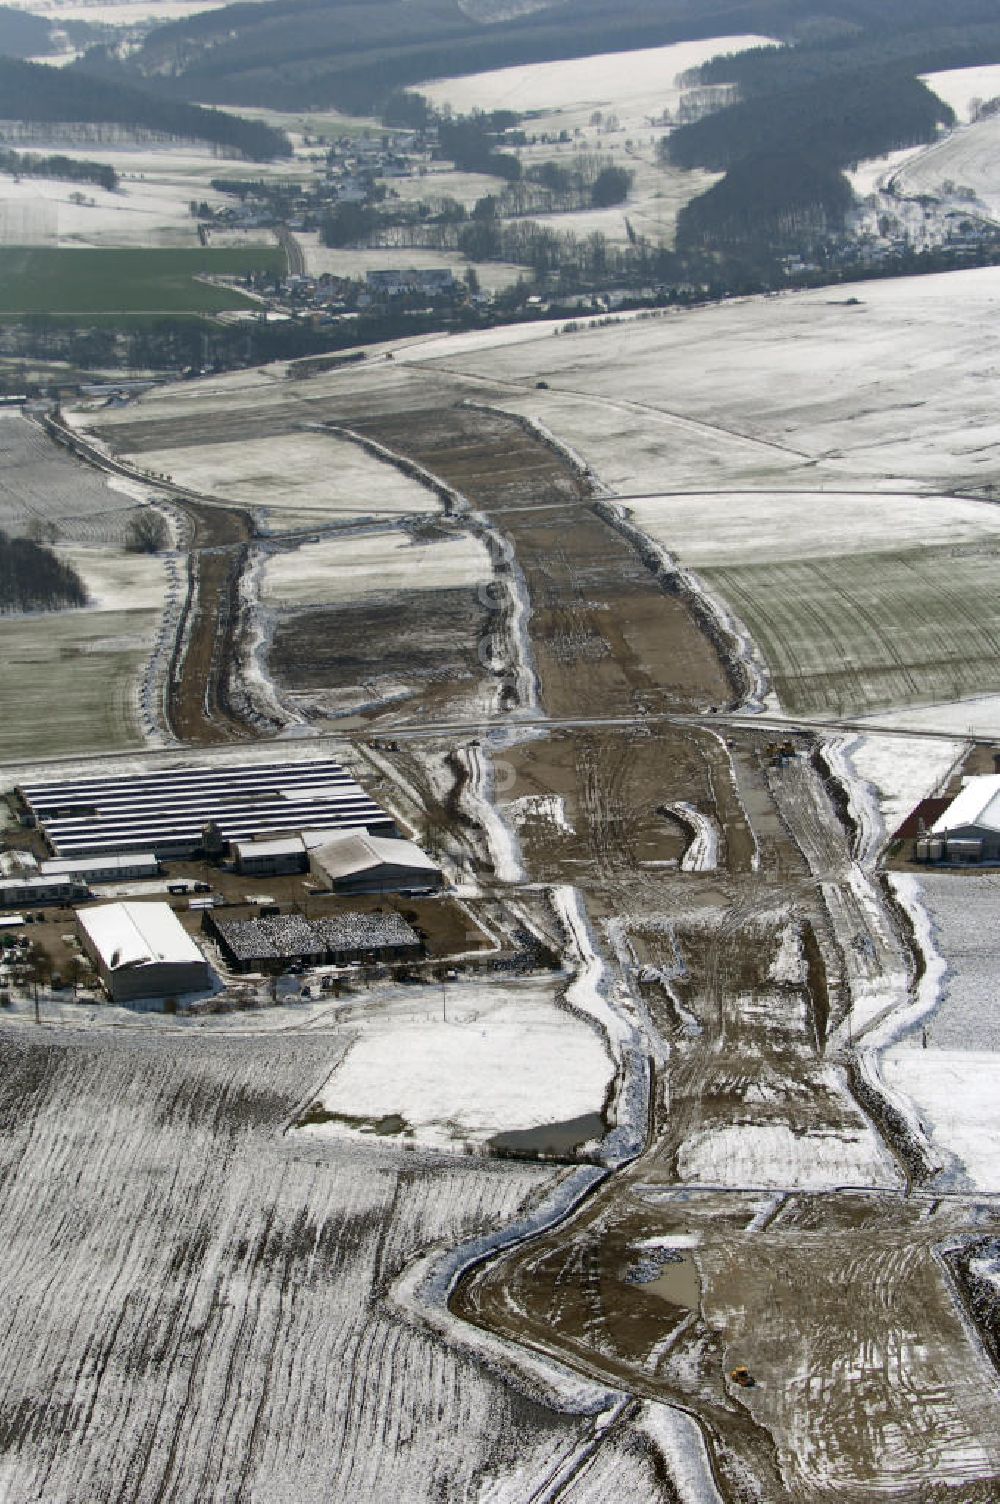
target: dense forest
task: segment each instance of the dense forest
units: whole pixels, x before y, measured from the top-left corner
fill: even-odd
[[[179,95],[224,104],[250,104],[299,109],[331,105],[362,112],[379,107],[394,91],[425,79],[511,65],[664,44],[686,39],[749,32],[784,35],[802,12],[802,0],[594,0],[574,0],[570,16],[564,2],[489,24],[471,17],[456,0],[261,0],[203,13],[156,28],[122,68],[133,76],[143,75]]]
[[[0,173],[22,177],[43,177],[64,181],[91,182],[110,191],[116,190],[119,181],[117,172],[109,164],[57,155],[44,156],[0,148]]]
[[[791,141],[801,157],[836,168],[899,148],[933,140],[938,125],[954,123],[951,109],[918,79],[896,69],[874,68],[851,73],[837,73],[789,88],[753,95],[702,119],[677,128],[666,141],[668,159],[679,167],[726,170],[745,158],[783,151]]]
[[[182,138],[203,140],[226,146],[256,161],[292,155],[287,137],[264,124],[159,96],[145,89],[120,82],[110,89],[106,79],[74,66],[61,69],[0,56],[0,108],[5,118],[34,122],[90,122],[111,123]]]
[[[37,610],[52,610],[85,605],[88,598],[82,580],[72,567],[59,560],[51,550],[43,545],[25,538],[12,538],[0,529],[0,614]]]
[[[0,55],[21,58],[44,55],[53,51],[50,22],[27,12],[0,4]]]
[[[843,215],[847,185],[840,172],[861,160],[933,140],[940,126],[954,124],[953,112],[918,79],[918,73],[1000,60],[1000,27],[995,0],[957,0],[948,8],[948,24],[942,24],[942,6],[932,0],[884,0],[876,7],[858,0],[842,0],[827,14],[800,28],[793,46],[756,48],[741,54],[720,55],[693,72],[685,82],[704,87],[736,85],[737,101],[702,119],[681,126],[661,143],[663,157],[678,166],[724,170],[727,178],[684,210],[677,225],[680,244],[759,244],[811,246],[838,226]]]
[[[775,151],[745,157],[708,191],[685,206],[679,214],[676,239],[678,251],[695,247],[734,248],[758,241],[772,250],[804,247],[839,230],[854,198],[848,179],[822,161],[811,160],[790,151]]]

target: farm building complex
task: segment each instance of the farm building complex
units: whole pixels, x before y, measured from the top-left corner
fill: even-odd
[[[104,986],[114,1001],[121,1002],[150,997],[178,996],[207,989],[212,984],[212,972],[204,955],[177,919],[169,905],[161,902],[120,902],[84,909],[76,914],[80,943],[94,964]]]
[[[390,835],[395,834],[394,822],[338,763],[325,760],[177,768],[124,777],[98,777],[48,783],[25,783],[18,788],[29,822],[38,824],[57,858],[152,855],[159,860],[196,857],[204,848],[207,836],[223,844],[245,842],[257,836],[279,836],[309,829],[333,832],[363,828]]]
[[[970,777],[960,792],[934,823],[929,832],[918,839],[916,849],[918,860],[933,862],[1000,862],[1000,774]]]
[[[325,963],[341,965],[357,962],[386,962],[418,959],[424,953],[421,939],[400,914],[388,913],[350,913],[312,921],[295,914],[236,919],[215,913],[206,914],[205,929],[217,939],[227,960],[237,971],[270,971],[283,969],[293,960],[310,966]]]
[[[108,856],[88,858],[38,860],[30,851],[0,851],[0,907],[25,904],[60,903],[87,897],[90,882],[139,879],[157,876],[159,865],[152,853],[138,853],[133,857]]]

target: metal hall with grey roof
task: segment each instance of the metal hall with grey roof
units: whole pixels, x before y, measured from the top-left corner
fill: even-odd
[[[21,784],[18,791],[31,820],[40,827],[55,856],[66,858],[151,851],[158,859],[185,859],[199,854],[207,826],[214,826],[225,843],[318,828],[332,831],[366,829],[390,835],[396,833],[393,820],[337,762],[327,760],[233,764],[211,767],[181,767],[129,776],[104,776]]]

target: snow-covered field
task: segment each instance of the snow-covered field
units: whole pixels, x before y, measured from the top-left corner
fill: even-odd
[[[635,505],[641,523],[684,563],[699,568],[748,626],[772,669],[781,702],[798,712],[852,714],[912,703],[947,702],[1000,691],[996,651],[1000,622],[990,607],[1000,588],[996,514],[990,505],[919,495],[991,484],[1000,455],[994,383],[982,366],[982,334],[1000,321],[1000,271],[992,269],[753,300],[556,336],[538,327],[504,341],[503,331],[411,346],[396,358],[502,385],[501,405],[539,420],[580,455],[607,487],[628,497],[651,498],[663,485],[702,493]]]
[[[987,873],[929,873],[919,879],[920,896],[931,920],[934,944],[946,964],[939,1002],[926,1022],[928,1040],[939,1050],[951,1051],[994,1052],[1000,1065],[1000,1011],[997,1007],[997,979],[1000,974],[1000,935],[996,921],[1000,912],[1000,876]],[[906,1042],[914,1048],[921,1043],[916,1033]]]
[[[167,556],[139,554],[93,546],[58,546],[58,555],[76,569],[86,585],[90,601],[87,610],[102,612],[134,612],[162,610],[169,587],[170,574]]]
[[[362,600],[375,594],[404,590],[472,589],[491,578],[491,563],[488,551],[477,539],[465,535],[429,542],[416,541],[400,531],[387,530],[352,534],[303,545],[294,551],[277,553],[268,559],[264,573],[263,598],[266,604],[281,607]]]
[[[79,610],[31,614],[2,621],[5,672],[0,681],[0,756],[13,758],[35,756],[42,747],[48,757],[80,751],[101,752],[143,743],[139,700],[143,678],[155,646],[168,596],[176,601],[180,588],[174,563],[168,558],[117,553],[101,548],[76,546],[58,550],[77,567],[92,597],[91,604]]]
[[[302,249],[307,272],[315,277],[324,273],[346,278],[363,278],[368,271],[381,270],[450,268],[457,278],[461,278],[470,265],[474,266],[483,289],[494,290],[509,287],[525,276],[525,268],[504,262],[469,263],[459,252],[430,250],[420,248],[340,249],[323,246],[316,232],[301,232],[295,237]]]
[[[987,551],[1000,540],[1000,509],[988,504],[951,497],[827,492],[819,500],[814,493],[781,491],[655,496],[629,499],[629,508],[640,528],[695,568],[731,567],[783,561],[836,559],[847,553],[896,553],[910,546],[925,548],[982,544]]]
[[[906,162],[893,174],[894,189],[903,197],[933,196],[957,211],[996,219],[1000,214],[1000,166],[997,161],[1000,144],[1000,117],[991,117],[957,129],[940,142]]]
[[[266,438],[147,451],[137,458],[144,467],[169,476],[174,482],[256,510],[266,530],[276,532],[372,516],[396,516],[437,510],[437,500],[426,487],[369,454],[358,445],[328,433],[295,432]]]
[[[0,527],[12,535],[23,535],[37,527],[55,527],[57,538],[69,542],[123,544],[130,521],[136,513],[136,500],[125,486],[108,482],[72,458],[34,424],[13,412],[0,413]]]
[[[1000,432],[993,384],[983,367],[983,341],[1000,320],[1000,268],[872,282],[712,306],[658,318],[633,319],[552,339],[548,326],[529,326],[526,332],[489,331],[488,341],[472,335],[412,348],[405,359],[439,358],[448,369],[524,388],[504,393],[504,406],[535,416],[580,452],[607,483],[623,494],[650,495],[662,490],[787,489],[946,490],[990,482],[1000,460]],[[541,377],[550,384],[544,396],[533,389]]]
[[[153,611],[83,611],[5,619],[2,627],[5,671],[0,686],[0,755],[6,758],[36,758],[41,747],[50,758],[80,752],[100,752],[143,744],[137,703],[141,679],[154,646],[159,618]]]
[[[970,106],[977,101],[981,103],[1000,97],[1000,65],[996,64],[948,70],[922,75],[923,82],[953,109],[960,121],[967,122],[971,113]]]
[[[316,1098],[336,1120],[301,1130],[315,1136],[359,1130],[346,1119],[363,1119],[368,1133],[372,1122],[394,1116],[402,1120],[389,1131],[413,1130],[414,1141],[443,1148],[485,1142],[495,1134],[566,1121],[601,1111],[613,1067],[597,1033],[568,1009],[557,1007],[554,984],[508,981],[502,985],[445,983],[439,994],[423,988],[416,1006],[383,1017],[374,1013]]]
[[[486,174],[454,169],[434,163],[426,173],[404,178],[388,179],[389,197],[404,203],[450,196],[471,209],[478,199],[502,192],[506,185],[504,180]]]
[[[875,552],[832,559],[706,570],[706,579],[746,623],[769,668],[781,707],[795,713],[843,716],[899,705],[961,698],[1000,689],[1000,608],[991,610],[991,602],[1000,599],[1000,556],[911,546],[897,554]]]
[[[929,1147],[929,1156],[940,1172],[935,1184],[947,1189],[1000,1190],[1000,1164],[995,1153],[1000,1126],[1000,1019],[996,1007],[996,980],[1000,958],[996,917],[1000,910],[1000,877],[991,873],[928,872],[917,877],[895,877],[894,884],[912,918],[925,959],[925,972],[914,1003],[893,1031],[890,1023],[877,1065],[883,1081]]]
[[[534,1404],[473,1353],[445,1344],[419,1320],[400,1314],[385,1293],[415,1254],[440,1241],[452,1245],[507,1225],[554,1183],[551,1169],[456,1156],[430,1166],[424,1156],[282,1132],[310,1083],[322,1079],[341,1046],[336,1031],[295,1030],[255,1038],[235,1029],[39,1029],[4,1027],[5,1076],[0,1213],[6,1230],[4,1332],[0,1361],[5,1393],[21,1423],[6,1439],[0,1477],[6,1499],[57,1498],[65,1504],[97,1504],[132,1496],[277,1501],[491,1499],[515,1476],[524,1494],[541,1493],[552,1469],[590,1433],[586,1419]]]
[[[219,8],[227,0],[10,0],[14,8],[28,11],[57,23],[70,20],[81,20],[100,25],[131,27],[143,23],[162,24],[194,14]]]
[[[34,755],[106,750],[142,744],[140,693],[169,601],[176,605],[180,588],[176,561],[171,556],[151,557],[125,553],[122,547],[141,492],[124,481],[110,484],[58,448],[41,430],[16,414],[0,414],[0,527],[19,536],[41,528],[52,530],[56,550],[77,568],[92,599],[86,608],[5,618],[2,627],[5,672],[0,683],[0,755],[14,758]]]
[[[717,1186],[818,1190],[849,1186],[895,1187],[899,1179],[891,1156],[871,1127],[858,1112],[856,1129],[835,1132],[828,1128],[811,1131],[787,1124],[763,1122],[747,1123],[695,1130],[678,1155],[678,1172],[682,1180]],[[822,1087],[848,1098],[829,1069]]]
[[[1000,628],[983,604],[1000,585],[1000,511],[985,502],[912,495],[757,493],[630,498],[629,508],[641,529],[701,573],[748,626],[771,671],[780,702],[788,709],[816,713],[849,713],[1000,688],[1000,679],[983,644]],[[946,570],[948,589],[939,588]]]
[[[925,146],[902,148],[896,151],[862,161],[855,166],[845,170],[845,174],[848,178],[855,193],[860,197],[864,197],[874,192],[896,170],[910,158],[921,154],[926,150]]]
[[[593,111],[617,115],[622,131],[649,130],[651,117],[660,117],[665,109],[675,109],[681,93],[677,83],[678,76],[719,54],[736,52],[768,43],[766,36],[732,35],[659,47],[505,68],[458,78],[437,79],[418,86],[436,107],[449,103],[456,112],[501,109],[540,112],[542,118],[530,124],[537,131],[550,127],[547,116],[556,116],[556,129],[588,125]]]
[[[1000,737],[1000,695],[978,695],[961,700],[911,707],[901,710],[881,712],[863,719],[874,728],[885,727],[931,731],[946,736],[984,735]]]
[[[70,158],[92,160],[112,166],[119,175],[119,187],[113,192],[94,184],[0,175],[0,244],[147,247],[198,246],[197,221],[189,212],[192,199],[218,207],[234,201],[212,189],[210,179],[246,175],[246,160],[214,153],[210,147],[190,144],[125,146],[102,143],[66,144],[65,128],[53,127],[51,148]],[[254,164],[254,176],[275,174],[276,163]],[[252,244],[271,244],[270,232],[264,231],[250,238]],[[294,176],[304,170],[286,162],[282,167],[284,176]],[[32,150],[44,149],[32,142]]]
[[[936,1183],[943,1188],[961,1188],[993,1192],[1000,1191],[1000,1161],[996,1152],[1000,1133],[1000,1055],[994,1052],[978,1053],[967,1049],[947,1050],[934,1047],[926,1049],[897,1049],[883,1058],[882,1071],[889,1086],[911,1098],[933,1149],[942,1157],[945,1167]]]

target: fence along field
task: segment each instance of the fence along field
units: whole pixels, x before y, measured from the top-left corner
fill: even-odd
[[[239,291],[198,280],[199,276],[240,277],[252,271],[283,274],[286,264],[284,252],[275,247],[159,249],[28,247],[1,246],[0,251],[0,316],[8,318],[24,315],[206,314],[256,306],[254,300]]]

